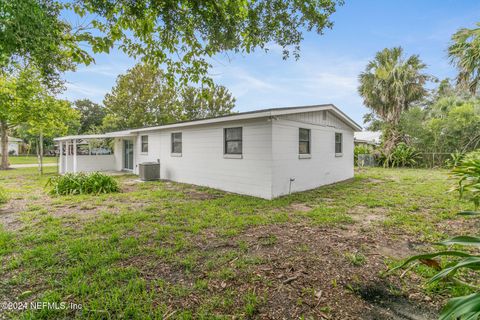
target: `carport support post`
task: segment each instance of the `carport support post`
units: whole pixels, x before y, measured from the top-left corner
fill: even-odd
[[[67,139],[65,142],[66,153],[65,162],[65,173],[67,173],[69,169],[69,153],[70,149],[69,146],[69,142]]]
[[[63,141],[59,141],[59,173],[62,174],[64,173],[63,162]]]
[[[77,141],[75,138],[73,141],[73,173],[77,173]]]

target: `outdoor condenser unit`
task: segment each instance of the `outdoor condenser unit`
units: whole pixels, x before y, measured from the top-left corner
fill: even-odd
[[[139,164],[139,174],[140,178],[142,181],[146,181],[159,180],[160,178],[160,164],[156,162],[145,162]]]

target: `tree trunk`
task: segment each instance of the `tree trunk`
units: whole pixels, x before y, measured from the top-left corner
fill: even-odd
[[[1,120],[0,124],[0,128],[1,148],[1,162],[0,169],[4,170],[8,169],[9,165],[8,154],[8,126],[6,122]]]
[[[39,145],[37,149],[38,151],[38,156],[39,170],[39,174],[42,175],[43,175],[43,135],[44,134],[40,133],[39,138]]]

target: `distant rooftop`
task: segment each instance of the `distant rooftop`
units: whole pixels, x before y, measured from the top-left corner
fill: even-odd
[[[382,133],[381,131],[359,131],[361,132],[356,132],[354,133],[354,137],[355,141],[378,145],[381,141],[381,137]]]
[[[22,142],[23,140],[18,138],[12,137],[9,136],[8,138],[8,142]]]

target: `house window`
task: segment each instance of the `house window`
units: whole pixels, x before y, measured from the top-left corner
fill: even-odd
[[[145,135],[141,136],[141,152],[144,153],[148,153],[148,135]]]
[[[335,153],[338,154],[342,154],[343,146],[342,147],[343,141],[343,134],[341,133],[335,133]]]
[[[225,128],[224,131],[224,153],[227,154],[232,154],[241,155],[242,153],[242,127],[238,127],[236,128]]]
[[[310,140],[311,136],[310,129],[299,128],[299,154],[310,154]]]
[[[178,133],[172,133],[171,136],[171,153],[174,154],[181,154],[182,152],[182,133],[180,132],[176,132]]]

